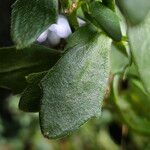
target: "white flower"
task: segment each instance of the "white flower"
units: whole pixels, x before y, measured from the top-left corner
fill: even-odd
[[[37,41],[40,43],[44,42],[47,38],[48,32],[48,30],[44,31],[38,38]]]
[[[52,24],[49,28],[50,31],[54,32],[61,38],[66,38],[72,33],[71,30],[71,29],[67,20],[66,17],[62,16],[64,15],[59,15],[57,22],[57,24]]]
[[[57,23],[56,24],[52,24],[49,28],[40,35],[37,40],[40,44],[41,43],[47,40],[46,39],[48,39],[48,40],[50,43],[50,44],[54,46],[59,44],[61,38],[62,38],[66,39],[71,33],[72,35],[72,32],[68,21],[66,17],[62,15],[59,15],[57,21]],[[83,19],[77,18],[79,25],[79,26],[83,26],[85,23],[85,21],[81,20]]]

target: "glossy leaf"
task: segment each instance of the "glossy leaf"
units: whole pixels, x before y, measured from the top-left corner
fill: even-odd
[[[136,66],[137,64],[138,71],[140,75],[141,79],[143,82],[148,92],[150,93],[150,60],[149,62],[150,56],[150,22],[150,12],[144,22],[136,26],[130,26],[128,30],[128,32],[129,40],[133,56]]]
[[[93,2],[90,7],[91,15],[96,21],[98,23],[99,27],[103,29],[110,37],[116,41],[120,41],[122,37],[120,26],[119,19],[117,15],[110,9],[101,3],[99,2]]]
[[[126,17],[126,19],[127,19],[133,24],[137,24],[144,20],[144,19],[150,10],[150,1],[148,0],[117,0],[118,6],[119,4],[120,9]]]
[[[61,53],[57,51],[51,49],[45,48],[42,46],[41,46],[34,45],[29,48],[26,48],[20,51],[17,51],[14,47],[8,48],[1,48],[0,51],[0,86],[7,87],[13,90],[14,93],[20,93],[25,87],[27,83],[26,82],[25,76],[26,76],[31,73],[38,72],[42,71],[47,70],[55,64],[60,57],[61,55]]]
[[[56,21],[58,8],[58,1],[56,0],[17,0],[15,4],[13,5],[12,16],[12,26],[11,24],[12,36],[14,41],[17,45],[17,48],[23,48],[28,46],[32,44],[42,32],[46,30],[50,25]]]
[[[42,91],[39,84],[42,79],[46,74],[47,73],[46,71],[44,72],[30,74],[27,78],[28,85],[21,95],[21,97],[19,103],[19,109],[26,112],[39,112],[40,110],[40,101],[42,97]]]
[[[109,59],[108,57],[110,49],[111,44],[111,40],[106,36],[103,33],[99,34],[93,34],[93,29],[88,26],[81,28],[89,33],[84,35],[88,36],[92,38],[84,45],[82,45],[82,40],[84,41],[84,37],[82,39],[78,39],[78,44],[72,47],[68,48],[65,54],[53,68],[47,74],[42,81],[43,95],[40,113],[40,119],[41,129],[44,136],[48,138],[59,138],[64,136],[77,129],[90,118],[96,116],[100,116],[101,105],[105,92],[107,85],[109,74]],[[75,33],[77,37],[81,35],[81,31]],[[85,37],[86,40],[90,38]]]

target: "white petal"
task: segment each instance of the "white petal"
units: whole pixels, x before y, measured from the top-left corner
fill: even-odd
[[[56,33],[57,31],[57,29],[58,25],[56,24],[52,24],[49,28],[49,30]]]
[[[50,31],[54,32],[61,38],[66,38],[72,33],[71,30],[71,29],[67,20],[66,17],[62,16],[64,15],[59,15],[57,22],[57,24],[52,24],[49,28]]]
[[[41,43],[45,41],[47,38],[48,30],[44,31],[37,39],[37,41]]]
[[[79,24],[80,27],[85,25],[87,23],[85,21],[79,18],[77,18],[77,20]]]
[[[59,15],[57,22],[57,23],[59,26],[60,27],[58,33],[60,36],[60,37],[65,38],[67,38],[72,32],[68,21],[66,17],[62,15]],[[59,31],[62,30],[64,31]]]
[[[48,35],[48,40],[51,45],[54,46],[58,45],[60,42],[60,37],[54,32],[50,32]]]

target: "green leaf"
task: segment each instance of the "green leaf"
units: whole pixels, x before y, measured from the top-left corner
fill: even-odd
[[[119,4],[120,9],[122,12],[126,17],[126,19],[127,19],[133,24],[137,24],[144,20],[144,19],[150,10],[150,1],[148,0],[117,0],[118,6]]]
[[[75,33],[77,37],[78,39],[78,44],[72,47],[68,48],[65,54],[51,70],[47,74],[42,81],[43,95],[40,113],[40,123],[42,132],[45,137],[50,138],[60,138],[77,129],[90,118],[96,116],[100,116],[101,104],[104,96],[108,81],[109,73],[109,53],[111,45],[111,40],[106,36],[102,33],[96,35],[92,32],[90,33],[91,30],[88,25],[82,28],[82,29],[90,34],[86,34],[84,39],[79,39],[80,34],[82,34],[80,30]],[[92,37],[87,43],[82,45],[82,40],[85,42],[85,39],[88,39],[86,36]]]
[[[114,11],[115,11],[115,1],[113,0],[102,0],[102,3],[109,8]]]
[[[143,82],[148,92],[150,93],[150,33],[150,12],[149,14],[145,20],[140,24],[136,26],[129,26],[128,31],[129,40],[133,56],[135,63],[138,69],[138,71],[140,75],[141,79]]]
[[[40,82],[45,75],[46,75],[47,71],[43,72],[30,74],[27,78],[28,85],[21,95],[21,97],[19,103],[19,109],[24,111],[27,112],[39,112],[40,110],[40,101],[42,97],[42,91],[39,85]]]
[[[129,66],[131,67],[128,67],[126,71],[127,71],[126,74],[128,76],[134,78],[140,79],[138,69],[137,71],[137,67],[133,61],[131,65]]]
[[[101,28],[113,39],[116,41],[120,41],[122,37],[122,35],[120,27],[119,19],[117,15],[110,9],[102,4],[103,3],[97,2],[93,2],[90,7],[91,16],[95,19],[99,26]]]
[[[146,93],[142,85],[138,80],[132,79],[128,79],[128,89],[124,91],[119,91],[119,82],[120,78],[118,74],[117,76],[115,76],[113,83],[113,87],[115,98],[115,103],[119,112],[119,113],[124,121],[129,127],[137,132],[138,132],[145,135],[150,135],[150,117],[149,113],[150,103],[150,99]]]
[[[147,112],[149,112],[150,104],[150,98],[149,96],[145,90],[141,81],[136,79],[130,78],[128,82],[128,86],[129,88],[126,92],[125,90],[126,96],[127,101],[131,103],[133,110],[140,116],[144,118],[145,117],[146,117],[150,119],[150,113]]]
[[[46,30],[50,25],[56,21],[58,8],[58,1],[56,0],[17,0],[15,4],[13,5],[12,16],[12,26],[11,24],[12,36],[14,41],[17,45],[17,48],[23,48],[28,46],[32,44],[42,32]]]
[[[91,41],[92,37],[97,35],[99,31],[94,26],[90,24],[86,25],[86,27],[81,27],[76,31],[78,32],[73,32],[75,33],[70,36],[69,37],[67,40],[67,44],[65,48],[66,49],[73,47],[77,45],[81,45],[82,46],[86,44]]]
[[[111,70],[112,74],[123,73],[128,65],[129,65],[129,59],[127,54],[126,47],[121,43],[119,43],[113,42],[111,48],[110,58],[111,64]]]
[[[1,48],[0,51],[0,86],[7,87],[13,90],[14,94],[22,92],[22,91],[25,87],[27,83],[26,82],[25,76],[26,76],[31,73],[43,71],[47,70],[55,64],[60,57],[61,55],[62,54],[58,51],[56,51],[51,49],[45,48],[42,46],[41,46],[34,45],[29,48],[26,48],[20,51],[17,51],[14,47],[8,48]]]

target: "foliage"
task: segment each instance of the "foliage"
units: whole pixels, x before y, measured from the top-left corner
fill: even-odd
[[[110,112],[109,105],[117,115],[118,120],[129,127],[132,130],[144,135],[150,135],[150,118],[149,114],[150,104],[150,79],[149,81],[150,73],[149,67],[150,49],[150,1],[146,0],[101,0],[47,0],[40,1],[31,0],[17,0],[13,6],[12,15],[12,23],[11,27],[12,35],[15,45],[14,47],[0,49],[0,86],[12,89],[13,93],[21,94],[19,105],[20,109],[27,112],[38,112],[39,114],[41,131],[46,138],[61,138],[76,130],[84,123],[91,118],[100,116],[101,112],[101,105],[103,100],[104,106],[108,107]],[[48,26],[56,22],[57,17],[61,12],[67,16],[73,33],[66,41],[67,44],[56,48],[58,49],[47,48],[38,45],[34,43],[41,33],[46,30]],[[86,23],[83,27],[79,27],[77,17],[81,17]],[[127,32],[124,34],[123,30]]]

